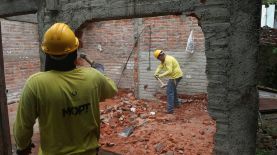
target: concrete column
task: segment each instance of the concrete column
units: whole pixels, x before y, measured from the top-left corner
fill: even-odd
[[[9,120],[8,116],[7,99],[6,92],[5,79],[4,68],[3,51],[2,44],[1,25],[1,21],[0,23],[0,154],[3,155],[12,155],[11,139],[10,135]]]
[[[207,61],[206,71],[209,83],[208,86],[208,109],[211,116],[216,120],[217,126],[217,131],[215,135],[215,154],[246,155],[251,155],[255,154],[256,142],[257,117],[258,107],[258,95],[256,87],[256,79],[257,53],[259,49],[259,25],[260,3],[257,1],[217,1],[207,1],[206,7],[210,9],[203,10],[199,8],[197,13],[201,20],[201,26],[205,35],[205,42]]]

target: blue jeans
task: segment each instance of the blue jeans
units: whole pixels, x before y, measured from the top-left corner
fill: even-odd
[[[177,86],[180,81],[183,78],[181,77],[180,77],[176,79],[169,79],[167,85],[167,92],[166,90],[167,96],[167,112],[169,113],[173,113],[174,109],[175,106],[179,106],[179,103],[177,95]]]

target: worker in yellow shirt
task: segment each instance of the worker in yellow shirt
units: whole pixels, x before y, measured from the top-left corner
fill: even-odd
[[[183,73],[180,67],[178,62],[173,56],[167,55],[161,50],[160,51],[159,49],[154,51],[154,57],[161,61],[154,74],[155,77],[158,78],[168,77],[169,79],[167,85],[167,91],[166,89],[167,97],[167,113],[172,114],[174,111],[174,107],[179,107],[179,103],[177,95],[177,86],[181,79],[182,79]],[[160,74],[161,71],[165,71],[164,72]]]
[[[42,45],[42,49],[46,55],[45,72],[40,72],[30,76],[27,81],[23,89],[20,99],[13,131],[17,149],[17,154],[22,155],[31,153],[32,143],[33,127],[37,118],[38,118],[40,133],[40,142],[39,155],[96,155],[99,146],[98,142],[100,135],[100,121],[99,102],[112,97],[116,94],[117,90],[115,83],[105,75],[93,68],[87,68],[83,67],[77,68],[75,62],[77,59],[77,49],[79,46],[79,42],[74,33],[65,23],[56,23],[49,28],[44,35]]]

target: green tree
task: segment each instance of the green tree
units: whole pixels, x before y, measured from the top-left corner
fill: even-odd
[[[277,4],[277,0],[262,0],[262,4],[263,4],[267,6],[271,4]]]

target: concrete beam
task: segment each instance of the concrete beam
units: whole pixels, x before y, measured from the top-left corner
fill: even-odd
[[[37,14],[28,14],[26,15],[21,15],[9,17],[5,17],[4,19],[12,21],[24,22],[36,24],[38,23],[37,20]]]
[[[132,0],[134,1],[126,0],[109,0],[105,1],[101,0],[94,0],[92,1],[85,0],[81,1],[78,1],[70,3],[60,4],[61,9],[56,19],[63,21],[67,23],[72,23],[72,27],[75,29],[79,27],[83,23],[88,20],[94,21],[98,21],[114,19],[133,18],[145,17],[165,15],[181,14],[184,12],[189,12],[197,5],[202,5],[198,1],[186,0],[138,0]],[[85,14],[81,17],[80,14]],[[83,13],[86,12],[86,14]]]
[[[2,17],[6,17],[20,15],[34,13],[36,13],[38,9],[37,2],[38,0],[4,0],[0,0],[0,18]]]

